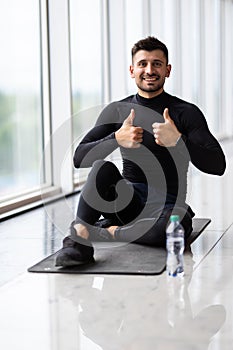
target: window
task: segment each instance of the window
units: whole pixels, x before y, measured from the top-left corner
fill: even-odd
[[[72,100],[72,110],[73,130],[74,150],[77,143],[80,139],[95,122],[101,109],[103,101],[103,85],[102,32],[102,1],[87,0],[84,2],[81,0],[70,0],[69,4],[70,16],[70,41],[71,63]],[[88,172],[84,169],[74,171],[75,178],[75,182],[82,182]]]
[[[101,28],[101,1],[86,0],[84,3],[82,0],[70,0],[70,36],[71,58],[72,101],[72,108],[74,132],[74,137],[78,137],[84,131],[96,120],[96,114],[94,117],[91,112],[88,119],[88,113],[85,113],[85,118],[82,118],[80,112],[101,104],[102,102],[102,47],[101,37],[102,39]]]
[[[232,81],[233,33],[232,24],[233,4],[232,0],[198,0],[194,1],[178,0],[81,0],[0,0],[0,43],[1,47],[0,76],[0,201],[5,213],[15,207],[40,199],[41,186],[44,190],[44,197],[72,193],[77,182],[85,179],[86,171],[74,171],[72,161],[74,149],[83,136],[94,124],[105,103],[123,98],[136,91],[134,81],[129,77],[128,67],[131,61],[130,51],[133,44],[138,40],[149,35],[156,36],[167,44],[173,69],[171,78],[166,81],[166,90],[170,93],[195,103],[203,110],[211,129],[217,137],[227,137],[233,134],[232,112],[233,108],[232,96],[233,88]],[[6,198],[12,201],[7,210]],[[28,198],[26,202],[20,199],[22,195]]]
[[[233,31],[232,23],[233,4],[232,0],[208,0],[204,1],[200,0],[193,1],[179,0],[150,0],[151,8],[151,34],[157,36],[168,45],[170,60],[172,67],[171,77],[166,81],[166,90],[171,93],[179,96],[184,99],[197,104],[205,114],[210,128],[218,138],[232,136],[232,131],[233,125],[231,116],[232,114],[232,66],[230,62],[232,58],[233,47],[232,43]]]
[[[40,185],[41,165],[43,175],[43,164],[41,164],[41,159],[43,144],[43,137],[41,79],[40,26],[40,12],[38,0],[1,0],[0,22],[0,37],[1,52],[0,69],[0,161],[1,165],[0,170],[0,197],[10,196],[14,194],[32,190]]]

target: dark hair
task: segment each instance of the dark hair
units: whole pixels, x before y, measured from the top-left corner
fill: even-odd
[[[151,36],[148,36],[147,38],[140,40],[136,43],[134,45],[131,51],[132,57],[132,61],[134,56],[138,51],[143,50],[148,51],[159,50],[163,51],[164,54],[166,58],[168,65],[168,50],[166,46],[166,45],[156,38]]]

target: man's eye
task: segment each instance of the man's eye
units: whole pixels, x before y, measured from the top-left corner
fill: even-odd
[[[162,64],[161,62],[154,62],[154,67],[159,68],[163,65]]]
[[[137,65],[139,65],[139,67],[145,67],[146,66],[146,62],[141,62]]]

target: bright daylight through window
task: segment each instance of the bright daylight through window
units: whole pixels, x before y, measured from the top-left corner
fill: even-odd
[[[72,98],[72,109],[73,133],[74,149],[76,144],[88,129],[93,126],[102,106],[103,98],[103,75],[102,70],[103,66],[101,34],[102,25],[101,20],[103,21],[101,14],[102,5],[100,0],[93,1],[87,0],[84,2],[81,0],[69,0],[70,14],[70,39],[71,61]],[[78,183],[85,179],[87,171],[85,168],[73,171],[75,176],[74,181]],[[82,34],[85,30],[85,35]]]
[[[0,156],[0,196],[1,198],[32,190],[40,186],[41,163],[43,139],[42,132],[42,115],[40,41],[40,21],[39,0],[1,0],[0,23],[1,23],[0,38],[1,51],[0,70]]]

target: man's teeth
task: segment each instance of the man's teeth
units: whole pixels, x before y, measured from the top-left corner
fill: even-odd
[[[151,78],[144,78],[144,80],[151,82],[151,81],[155,81],[159,79],[158,77],[155,77]]]

